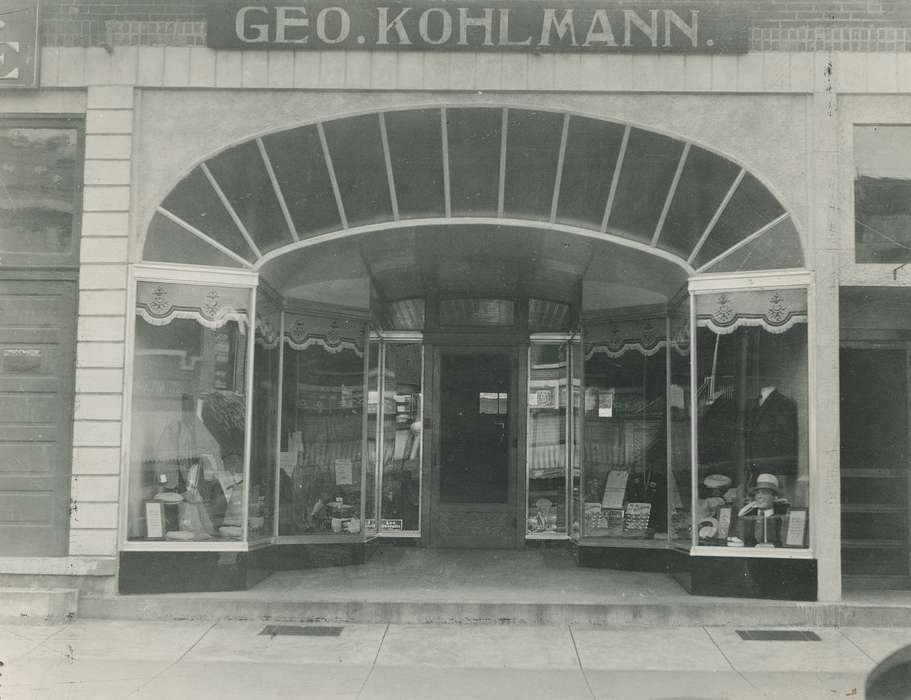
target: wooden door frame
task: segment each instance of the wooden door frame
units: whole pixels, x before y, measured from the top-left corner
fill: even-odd
[[[441,446],[441,360],[444,353],[464,354],[501,353],[509,357],[511,362],[509,428],[510,435],[508,485],[509,499],[505,505],[512,503],[515,522],[513,548],[518,549],[524,547],[525,537],[524,519],[526,490],[523,468],[524,464],[526,428],[524,414],[520,415],[527,389],[522,379],[527,369],[527,340],[522,344],[507,342],[513,338],[491,336],[480,342],[477,336],[452,335],[445,338],[436,337],[434,342],[424,342],[425,359],[424,378],[426,390],[424,411],[425,427],[431,434],[422,458],[422,497],[426,506],[422,511],[421,521],[422,545],[434,547],[433,518],[440,508],[439,497],[439,470],[436,464]],[[504,504],[490,504],[492,510],[500,510]],[[474,504],[480,510],[485,510],[485,504]],[[426,419],[429,415],[431,425],[426,428]]]

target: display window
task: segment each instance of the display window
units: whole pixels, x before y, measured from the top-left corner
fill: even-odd
[[[719,292],[696,296],[695,391],[692,401],[697,419],[697,439],[692,499],[693,545],[729,548],[807,548],[809,539],[809,510],[807,296],[805,288]]]
[[[363,430],[365,357],[364,348],[365,327],[363,321],[287,312],[284,317],[284,346],[282,368],[281,440],[279,460],[279,536],[337,536],[360,539],[364,520],[362,484],[364,445]]]
[[[187,542],[242,540],[245,520],[245,438],[247,411],[247,370],[249,347],[251,293],[250,289],[164,282],[140,281],[137,286],[132,389],[132,423],[127,534],[129,540]]]
[[[367,521],[381,536],[419,536],[421,516],[421,484],[423,445],[423,348],[420,340],[410,342],[401,340],[371,343],[377,354],[377,365],[383,368],[376,383],[371,377],[371,392],[376,385],[376,400],[371,400],[368,418],[368,444],[375,445],[372,463],[379,465],[375,479],[378,483],[377,523]]]
[[[582,467],[582,536],[624,541],[668,540],[667,420],[667,320],[665,314],[644,311],[625,316],[590,321],[585,328],[584,380],[585,386]]]

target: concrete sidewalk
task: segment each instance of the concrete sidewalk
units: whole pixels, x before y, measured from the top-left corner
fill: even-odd
[[[862,698],[865,675],[877,661],[911,640],[911,628],[823,628],[815,630],[822,641],[743,641],[732,627],[613,627],[494,625],[345,625],[337,636],[261,636],[265,622],[164,622],[81,620],[62,626],[0,626],[0,656],[5,664],[0,695],[4,699],[133,699],[228,700],[233,698],[430,699],[514,698],[524,700],[675,698]]]

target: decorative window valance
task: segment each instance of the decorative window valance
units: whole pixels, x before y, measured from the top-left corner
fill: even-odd
[[[728,292],[696,296],[697,326],[706,327],[718,334],[729,334],[741,327],[760,327],[768,332],[778,334],[783,333],[798,323],[807,323],[807,295],[805,289],[785,289],[779,290]]]
[[[304,350],[312,346],[320,346],[330,353],[337,353],[347,349],[356,353],[359,357],[363,356],[363,344],[366,328],[364,322],[341,318],[332,318],[294,313],[287,313],[285,317],[285,342],[294,350]]]
[[[281,316],[282,310],[280,304],[268,294],[258,290],[257,295],[255,330],[255,343],[266,349],[273,349],[279,346],[281,329]]]
[[[248,321],[250,290],[243,288],[234,288],[160,282],[138,282],[136,305],[136,314],[150,324],[160,326],[169,325],[174,319],[185,319],[194,320],[201,325],[212,330],[218,329],[232,321],[238,323],[242,333]]]
[[[586,360],[597,354],[604,354],[611,358],[618,358],[632,350],[646,356],[653,356],[667,345],[666,321],[664,317],[641,318],[608,320],[585,328],[584,335],[588,349],[586,353]]]

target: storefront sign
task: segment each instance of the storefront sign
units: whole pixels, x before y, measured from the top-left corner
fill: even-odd
[[[35,88],[38,84],[38,10],[39,0],[0,0],[0,87]]]
[[[297,49],[381,49],[590,52],[745,53],[749,46],[749,17],[713,6],[660,3],[617,7],[617,3],[582,0],[576,4],[523,0],[510,3],[468,1],[460,3],[419,0],[415,2],[346,0],[277,1],[261,2],[210,2],[208,6],[207,45],[219,49],[266,48]]]

